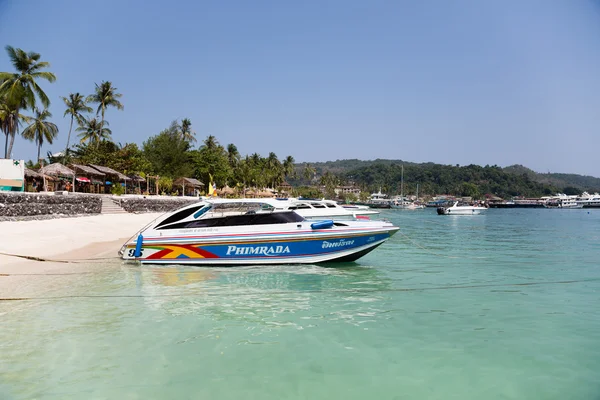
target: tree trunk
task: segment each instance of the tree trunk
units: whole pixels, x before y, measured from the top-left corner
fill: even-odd
[[[17,133],[18,129],[18,125],[19,121],[18,122],[20,108],[17,108],[14,113],[15,114],[15,118],[13,132],[11,133],[11,137],[10,144],[7,151],[6,158],[11,158],[11,155],[14,143],[15,137]]]
[[[42,143],[38,143],[37,159],[35,160],[38,162],[40,162],[40,167],[42,166],[40,160],[41,144]]]
[[[8,159],[8,140],[9,134],[7,131],[6,135],[5,146],[5,156],[4,158]]]
[[[71,116],[70,130],[69,131],[66,145],[65,152],[63,156],[63,164],[66,160],[66,158],[68,154],[68,150],[69,146],[71,133],[73,124],[73,116]]]

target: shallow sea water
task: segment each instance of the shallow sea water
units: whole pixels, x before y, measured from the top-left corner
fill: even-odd
[[[434,209],[411,211],[385,211],[381,213],[402,228],[392,239],[355,263],[332,266],[294,266],[214,268],[136,266],[115,261],[91,264],[71,274],[33,276],[21,295],[36,297],[19,301],[0,301],[0,399],[424,399],[600,399],[600,210],[491,210],[480,216],[437,216]]]

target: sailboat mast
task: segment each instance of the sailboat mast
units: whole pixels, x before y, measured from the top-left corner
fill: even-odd
[[[405,200],[404,199],[403,192],[403,164],[401,167],[401,201]]]

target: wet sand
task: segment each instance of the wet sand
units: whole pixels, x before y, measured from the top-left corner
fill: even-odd
[[[0,222],[0,298],[18,294],[18,288],[23,286],[28,278],[26,274],[60,273],[94,267],[85,264],[85,259],[117,259],[120,246],[147,224],[163,213],[145,213],[143,214],[105,214],[81,217],[28,221],[16,221]],[[41,258],[49,261],[38,261],[14,256],[16,255]]]

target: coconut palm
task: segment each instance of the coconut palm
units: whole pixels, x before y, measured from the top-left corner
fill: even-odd
[[[87,143],[96,147],[102,140],[109,139],[112,132],[107,126],[109,125],[108,121],[98,121],[97,118],[93,118],[89,119],[84,119],[83,123],[75,130],[82,133],[79,134],[81,144]]]
[[[313,178],[316,171],[317,170],[308,163],[306,163],[304,167],[303,176],[305,179],[309,181],[309,183],[311,182]]]
[[[45,109],[50,106],[50,100],[41,88],[36,81],[40,79],[44,79],[50,82],[54,82],[57,78],[53,73],[41,70],[50,66],[49,62],[40,61],[40,54],[33,52],[26,52],[19,48],[16,49],[11,46],[5,47],[12,64],[16,71],[15,73],[4,72],[0,72],[0,98],[4,98],[9,107],[13,110],[15,115],[19,115],[20,109],[26,109],[35,110],[37,99],[38,97]],[[18,128],[19,123],[12,123],[9,135],[11,136],[10,145],[5,151],[5,159],[12,153],[14,141]]]
[[[283,163],[283,171],[285,178],[289,177],[287,176],[294,177],[295,174],[294,165],[295,160],[294,160],[293,156],[289,155],[291,156],[287,156]]]
[[[191,143],[196,142],[195,133],[191,128],[192,123],[190,119],[186,118],[182,119],[181,124],[179,127],[180,132],[182,139],[187,141]]]
[[[24,129],[22,133],[23,137],[28,140],[33,141],[37,144],[38,149],[36,161],[40,159],[40,152],[44,141],[51,145],[58,134],[58,127],[53,123],[46,120],[53,115],[46,109],[40,110],[36,108],[34,111],[34,115],[30,120],[31,124]]]
[[[8,147],[9,139],[14,132],[18,129],[18,125],[20,125],[21,121],[28,121],[28,117],[18,113],[17,108],[8,106],[10,105],[4,101],[6,100],[0,97],[0,130],[6,135],[5,146],[5,158],[8,158]]]
[[[106,108],[110,107],[114,107],[122,111],[124,108],[120,101],[118,99],[122,97],[123,94],[117,93],[117,88],[113,87],[111,81],[102,81],[100,85],[96,84],[95,93],[87,97],[87,103],[98,103],[97,114],[101,113],[101,123],[105,123],[105,112]]]
[[[227,151],[227,155],[229,164],[232,169],[235,169],[238,165],[240,161],[240,154],[235,144],[231,143],[229,144],[228,144],[226,149]]]
[[[90,113],[93,111],[92,108],[87,105],[84,96],[79,93],[70,93],[68,97],[62,97],[63,102],[65,103],[66,109],[63,116],[70,115],[70,127],[66,144],[64,156],[67,157],[70,142],[70,138],[74,121],[75,119],[80,126],[84,123],[85,119],[82,113]]]

